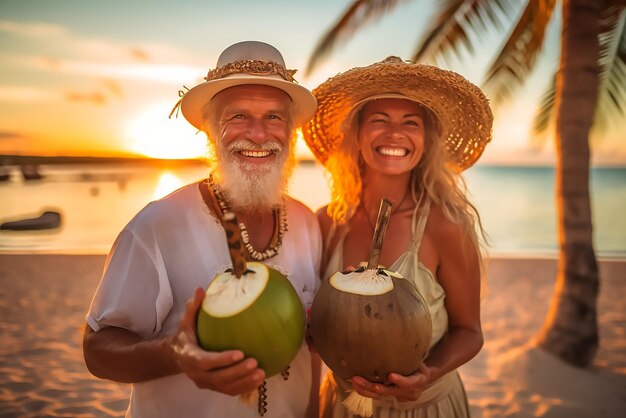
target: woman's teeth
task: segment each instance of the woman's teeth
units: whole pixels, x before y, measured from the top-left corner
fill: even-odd
[[[407,155],[408,154],[408,150],[404,148],[399,148],[381,147],[377,149],[377,152],[381,154],[381,155],[398,157],[402,157]]]

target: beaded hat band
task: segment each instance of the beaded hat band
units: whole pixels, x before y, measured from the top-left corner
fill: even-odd
[[[293,76],[298,70],[288,70],[283,65],[273,62],[258,60],[244,60],[242,61],[236,61],[215,69],[209,71],[207,76],[203,78],[207,81],[219,79],[233,74],[242,73],[258,76],[268,76],[274,74],[278,75],[285,80],[291,82],[296,82]]]

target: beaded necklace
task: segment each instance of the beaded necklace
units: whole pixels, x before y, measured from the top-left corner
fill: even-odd
[[[284,235],[287,230],[287,219],[285,205],[283,204],[272,208],[275,226],[271,243],[267,249],[261,252],[255,249],[250,241],[247,229],[243,222],[239,222],[239,228],[241,232],[242,243],[250,258],[257,261],[262,261],[268,259],[277,255],[283,239]],[[221,218],[225,212],[232,211],[229,207],[219,186],[215,182],[212,176],[208,180],[208,187],[218,204],[220,213],[218,213]]]

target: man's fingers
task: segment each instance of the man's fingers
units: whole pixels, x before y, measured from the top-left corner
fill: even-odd
[[[187,301],[184,315],[181,321],[181,327],[183,327],[195,329],[196,317],[198,311],[202,303],[204,296],[204,290],[200,288],[197,288],[194,293],[193,297]]]
[[[208,371],[213,370],[233,367],[244,359],[244,353],[238,350],[231,350],[220,352],[208,352],[201,349],[197,361],[198,368]],[[256,360],[254,360],[254,368],[256,368]]]
[[[190,376],[195,383],[200,388],[206,388],[218,391],[225,394],[234,395],[240,394],[254,390],[262,383],[265,378],[265,372],[259,368],[255,359],[249,358],[222,368],[213,368],[206,370],[195,368],[190,372]],[[226,358],[230,358],[227,356],[220,356]]]
[[[243,378],[226,384],[222,386],[221,391],[226,394],[235,395],[247,393],[256,390],[263,382],[265,375],[263,371],[259,369],[255,372],[247,375]]]
[[[201,288],[196,288],[194,292],[193,298],[191,300],[191,304],[187,306],[187,309],[190,309],[192,314],[194,318],[201,305],[204,298],[205,293],[203,289]]]
[[[231,366],[219,369],[212,369],[211,371],[212,379],[225,385],[236,385],[241,381],[245,383],[245,381],[252,382],[262,382],[265,377],[265,374],[263,370],[258,368],[258,364],[256,360],[251,358],[248,358],[240,362]]]

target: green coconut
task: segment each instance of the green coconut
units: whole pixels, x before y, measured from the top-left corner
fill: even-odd
[[[310,332],[315,346],[326,365],[342,379],[349,380],[356,375],[371,381],[389,385],[388,375],[392,372],[408,376],[418,370],[430,346],[432,331],[431,317],[425,301],[412,283],[397,273],[381,268],[369,269],[361,267],[354,271],[336,273],[323,283],[313,302],[310,313]]]
[[[288,279],[278,271],[260,262],[248,262],[244,273],[238,278],[230,271],[218,274],[208,287],[197,320],[198,337],[200,346],[207,351],[241,350],[245,355],[256,359],[260,368],[270,377],[286,370],[300,349],[304,337],[305,327],[305,312],[297,293]]]

